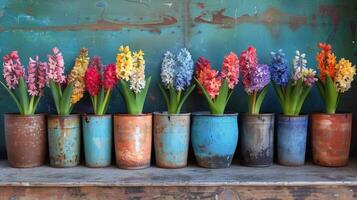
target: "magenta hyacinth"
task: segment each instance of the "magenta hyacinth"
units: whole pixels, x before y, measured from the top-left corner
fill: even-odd
[[[17,51],[13,51],[3,57],[3,75],[7,85],[9,89],[16,89],[14,88],[18,85],[20,77],[24,77],[24,69],[22,65],[21,64],[19,56]]]
[[[29,60],[28,73],[26,80],[28,92],[30,96],[39,96],[42,94],[42,90],[45,86],[47,82],[46,70],[47,68],[47,64],[48,63],[39,61],[39,57],[37,56],[36,55],[35,59],[30,58]]]
[[[62,54],[57,47],[54,47],[53,50],[53,55],[48,55],[48,65],[47,76],[49,80],[53,80],[55,83],[60,84],[65,82],[66,78],[63,74],[64,72],[64,62]]]

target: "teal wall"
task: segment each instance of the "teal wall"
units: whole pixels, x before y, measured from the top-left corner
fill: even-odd
[[[55,45],[62,50],[66,63],[66,69],[71,68],[75,57],[81,47],[88,47],[91,55],[100,55],[105,63],[113,63],[119,46],[123,44],[128,44],[134,49],[142,48],[146,54],[147,73],[154,77],[145,108],[146,112],[161,110],[165,110],[164,101],[155,83],[158,79],[162,55],[167,50],[176,50],[185,46],[190,49],[195,59],[201,55],[210,59],[215,67],[219,68],[224,55],[232,51],[238,54],[249,45],[253,45],[257,48],[260,63],[268,62],[270,51],[281,48],[285,50],[290,61],[297,48],[307,53],[310,67],[316,65],[314,58],[317,51],[316,44],[320,41],[332,43],[338,57],[343,56],[357,64],[357,35],[356,31],[357,21],[357,1],[351,0],[218,0],[107,0],[101,1],[85,0],[0,0],[0,57],[12,50],[18,50],[24,64],[28,62],[28,57],[38,55],[43,59]],[[16,106],[2,88],[0,94],[0,157],[5,157],[5,151],[3,131],[3,113],[16,112]],[[236,89],[227,109],[240,112],[246,112],[246,98],[241,84]],[[340,110],[357,113],[357,87],[353,87],[341,100]],[[303,112],[320,111],[324,107],[315,87],[303,108]],[[204,110],[208,109],[203,98],[194,93],[187,103],[186,110],[191,111]],[[274,93],[271,89],[262,108],[263,112],[281,112]],[[126,111],[122,100],[117,91],[113,96],[110,106],[110,113]],[[48,93],[42,100],[39,112],[55,112],[51,97]],[[91,108],[90,102],[87,97],[76,106],[76,112],[85,112]],[[355,144],[352,149],[357,149]]]

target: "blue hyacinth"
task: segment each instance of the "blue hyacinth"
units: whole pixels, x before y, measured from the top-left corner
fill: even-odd
[[[286,57],[285,59],[285,54],[281,48],[278,52],[271,52],[271,59],[270,68],[271,78],[274,83],[281,86],[286,86],[289,80],[289,72]]]
[[[194,63],[192,59],[192,57],[190,53],[186,48],[182,48],[179,52],[176,58],[175,57],[170,51],[166,52],[163,61],[161,69],[161,78],[163,83],[166,88],[174,87],[177,91],[181,91],[185,89],[191,84],[192,78],[194,71]]]

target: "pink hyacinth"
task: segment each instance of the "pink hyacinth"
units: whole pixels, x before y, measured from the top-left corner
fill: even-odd
[[[230,52],[230,54],[226,56],[225,56],[222,67],[222,71],[221,72],[222,78],[224,78],[227,80],[229,88],[232,89],[233,89],[238,82],[239,72],[239,60],[236,54],[232,52]]]
[[[116,68],[115,64],[108,64],[104,70],[103,75],[103,84],[105,91],[110,90],[113,88],[117,81],[116,74]]]
[[[252,80],[250,80],[251,76],[250,75],[255,69],[257,65],[257,57],[256,50],[254,47],[250,46],[246,50],[241,53],[240,62],[241,69],[243,82],[244,87],[249,87],[251,83]]]
[[[18,53],[17,51],[13,51],[3,57],[3,75],[7,85],[9,89],[16,89],[14,88],[18,85],[20,77],[24,77],[24,69],[22,65],[21,64]]]
[[[47,76],[49,80],[53,80],[56,83],[60,84],[65,82],[66,78],[63,74],[64,72],[64,62],[62,54],[59,50],[57,47],[53,48],[53,55],[48,55],[48,65]]]
[[[38,55],[37,57],[36,55],[35,60],[31,58],[29,59],[28,74],[26,78],[27,88],[28,92],[30,96],[38,96],[42,94],[42,90],[45,86],[47,82],[46,74],[47,64],[46,62],[41,62],[40,63]]]

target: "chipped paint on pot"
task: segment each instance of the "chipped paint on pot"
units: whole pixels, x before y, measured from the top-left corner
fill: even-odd
[[[351,139],[352,123],[352,113],[334,114],[315,113],[311,115],[311,128],[312,144],[313,162],[318,165],[333,167],[339,167],[344,166],[348,164],[349,155]]]
[[[166,112],[162,113],[154,113],[154,141],[156,164],[158,167],[167,168],[181,168],[187,166],[187,162],[189,142],[190,130],[190,114],[169,114]]]
[[[43,114],[28,115],[10,114],[5,114],[4,118],[5,126],[5,134],[6,148],[8,160],[10,166],[18,168],[23,168],[34,167],[42,165],[45,163],[47,154],[47,143],[46,126],[45,115]]]
[[[112,136],[112,115],[84,115],[82,117],[83,135],[85,162],[88,167],[105,167],[111,165]]]
[[[274,130],[274,114],[260,114],[256,115],[248,114],[242,114],[240,117],[240,121],[239,125],[240,129],[240,139],[241,149],[242,163],[247,166],[262,167],[270,166],[273,164]]]
[[[72,167],[78,165],[80,160],[80,116],[76,115],[62,116],[53,115],[48,117],[48,139],[49,145],[50,165],[54,167]]]
[[[117,166],[124,169],[141,169],[146,168],[150,166],[151,155],[152,141],[152,113],[148,114],[131,115],[127,114],[118,114],[114,116],[114,139],[116,160]]]
[[[278,159],[279,164],[283,165],[292,166],[296,166],[303,165],[305,161],[306,143],[307,133],[308,119],[308,115],[292,116],[278,115],[277,139],[277,143],[278,143],[277,147]]]
[[[229,167],[232,161],[234,153],[236,149],[238,140],[238,114],[211,115],[207,113],[201,112],[193,113],[192,116],[191,139],[194,152],[198,165],[208,168],[225,168]]]

